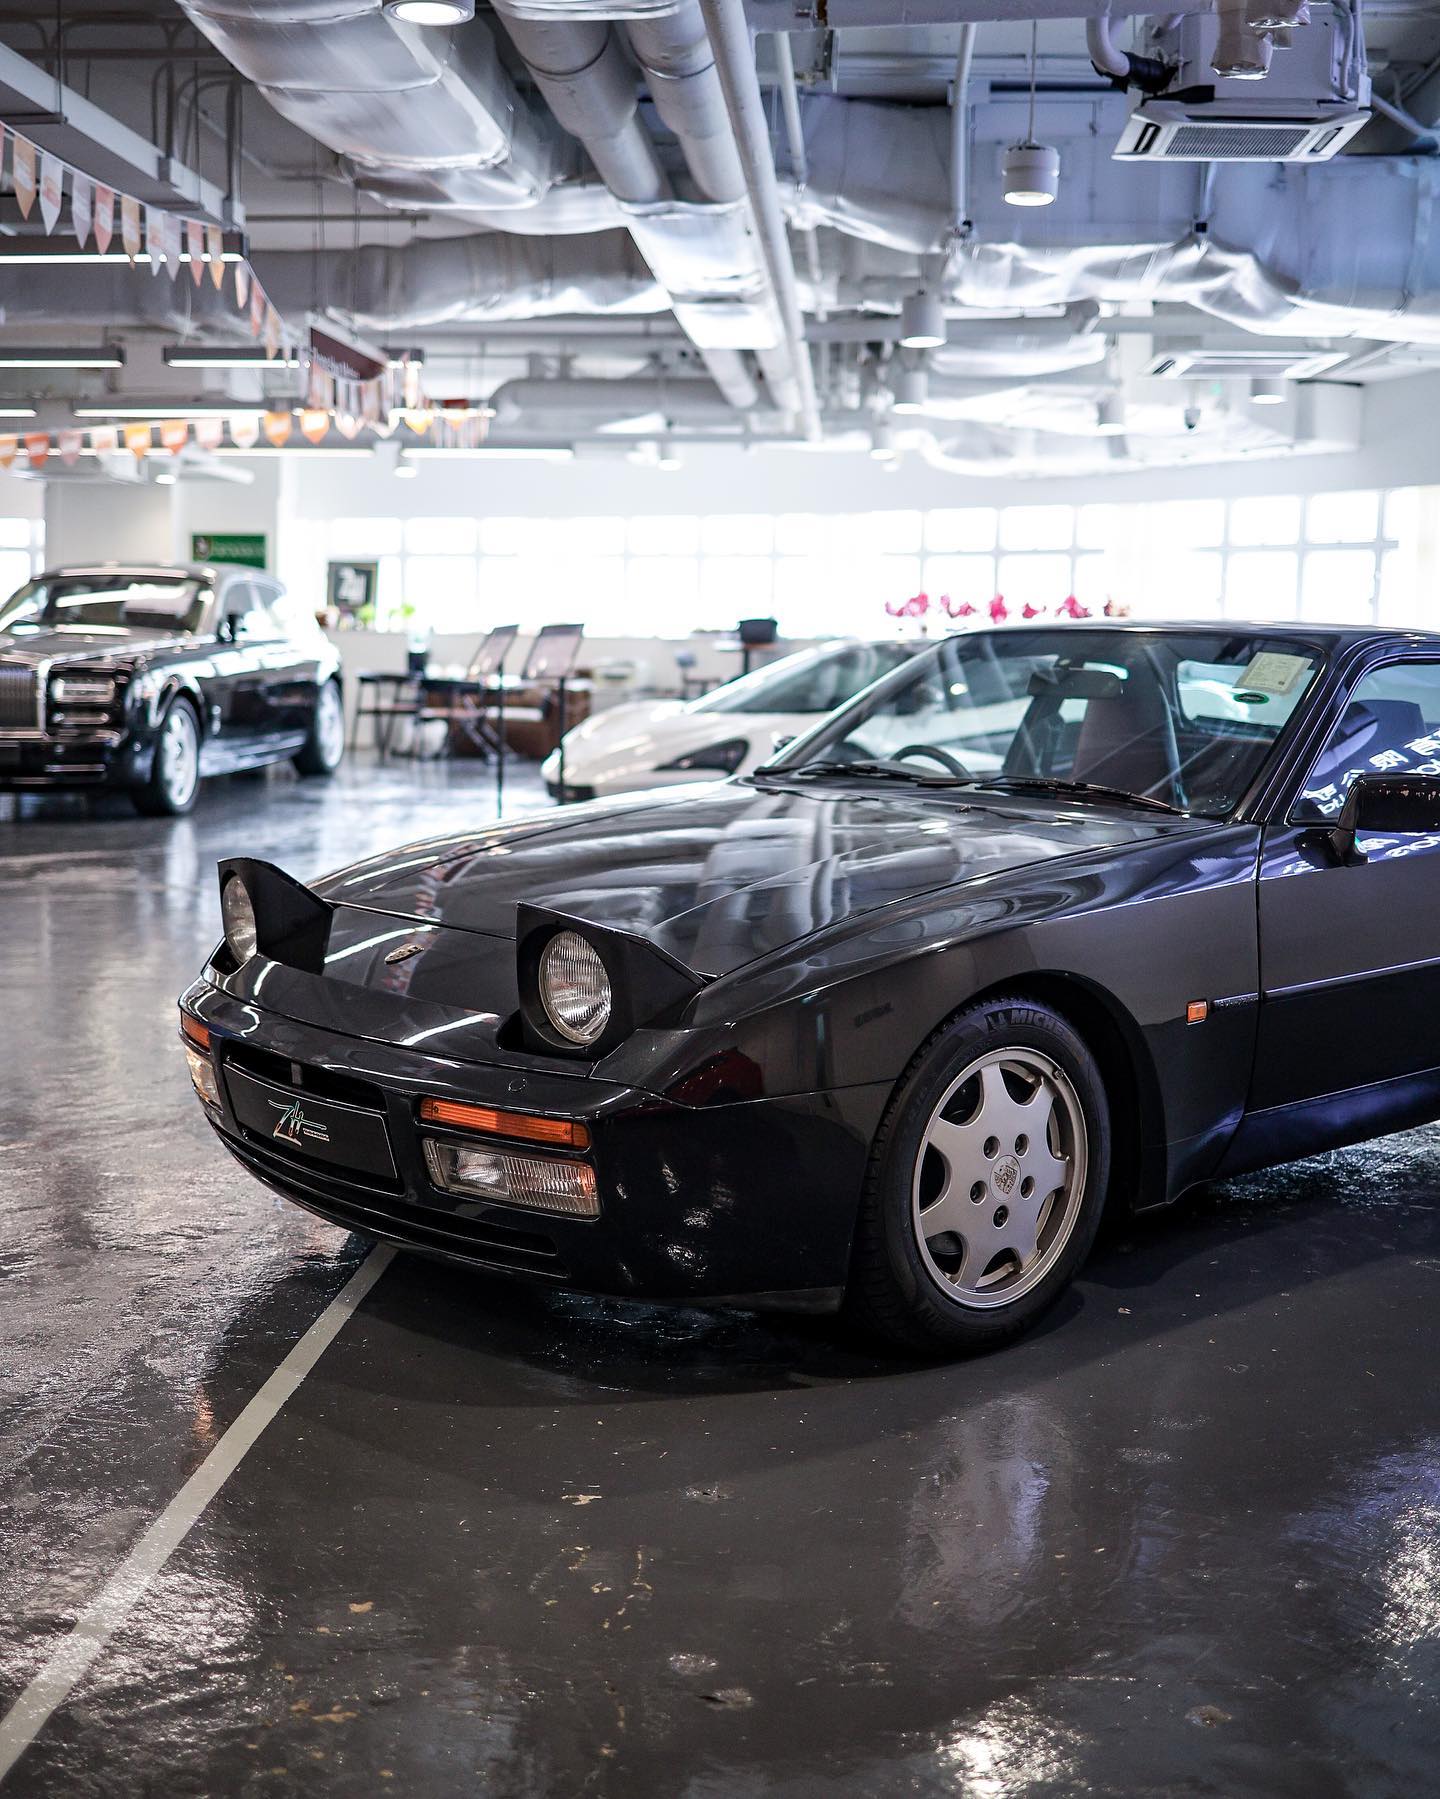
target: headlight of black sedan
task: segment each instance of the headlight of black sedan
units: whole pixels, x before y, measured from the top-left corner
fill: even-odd
[[[50,691],[53,701],[60,705],[107,707],[114,702],[118,685],[111,675],[56,675],[51,682]]]
[[[641,1026],[664,1026],[676,1022],[705,981],[645,938],[522,903],[517,909],[517,970],[523,1027],[531,1049],[599,1059]]]

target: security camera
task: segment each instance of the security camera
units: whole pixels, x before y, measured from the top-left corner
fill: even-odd
[[[1201,408],[1196,405],[1190,405],[1185,407],[1183,414],[1183,422],[1187,431],[1195,431],[1201,423],[1202,413]]]

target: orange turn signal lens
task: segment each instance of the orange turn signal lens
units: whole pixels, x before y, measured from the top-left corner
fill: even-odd
[[[1201,1024],[1207,1021],[1209,1014],[1209,1005],[1207,1000],[1191,1001],[1187,1006],[1186,1021],[1189,1025]]]
[[[586,1124],[572,1120],[523,1114],[489,1107],[424,1097],[420,1104],[420,1117],[423,1122],[494,1135],[560,1148],[583,1150],[590,1146],[591,1136]]]
[[[211,1049],[212,1037],[210,1029],[183,1011],[180,1015],[180,1028],[183,1035],[197,1047],[207,1052]]]

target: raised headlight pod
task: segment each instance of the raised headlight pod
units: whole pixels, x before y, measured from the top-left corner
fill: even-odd
[[[58,704],[107,706],[114,700],[117,685],[112,677],[105,676],[58,675],[51,682],[51,696]]]
[[[548,1021],[564,1040],[579,1045],[592,1045],[602,1036],[609,1022],[613,1006],[612,989],[603,961],[589,942],[576,931],[562,930],[550,939],[541,954],[539,969],[539,993]]]
[[[225,940],[237,962],[242,965],[255,955],[258,945],[256,921],[252,903],[243,881],[238,875],[233,874],[225,881],[222,891],[222,912]]]
[[[661,765],[657,772],[682,772],[701,771],[731,774],[742,764],[750,748],[746,738],[732,738],[687,753],[668,763]]]

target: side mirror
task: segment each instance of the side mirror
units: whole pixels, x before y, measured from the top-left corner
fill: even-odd
[[[1358,777],[1352,785],[1335,825],[1324,833],[1337,860],[1344,865],[1357,865],[1368,859],[1356,842],[1361,832],[1406,835],[1440,832],[1440,777],[1397,774]]]
[[[780,752],[796,740],[796,733],[776,733],[772,734],[771,748],[772,754]]]
[[[245,614],[242,608],[222,614],[217,626],[217,635],[221,641],[234,643],[238,638],[240,622]]]

